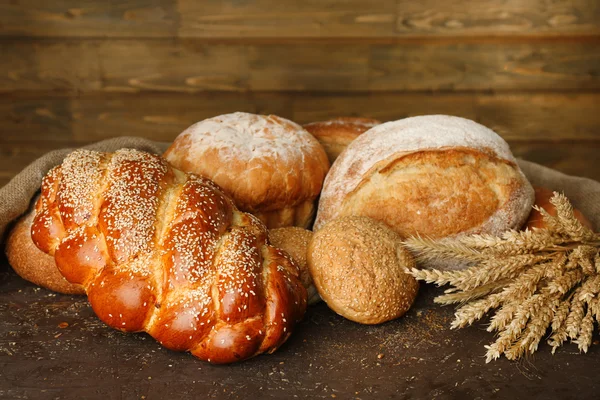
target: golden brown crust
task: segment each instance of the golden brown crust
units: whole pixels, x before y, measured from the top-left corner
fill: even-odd
[[[556,216],[556,209],[550,202],[550,200],[553,196],[553,191],[542,187],[534,187],[535,191],[535,206],[542,208],[552,216]],[[545,225],[542,214],[533,208],[527,221],[523,227],[523,229],[544,228]],[[583,225],[590,229],[594,229],[592,223],[578,209],[574,209],[574,215]]]
[[[272,245],[281,249],[288,253],[299,268],[300,272],[300,278],[304,287],[308,290],[308,304],[313,305],[321,300],[313,283],[307,263],[307,257],[308,245],[313,235],[312,231],[299,227],[284,227],[269,230],[269,239]]]
[[[314,201],[320,192],[325,175],[329,168],[327,156],[319,142],[299,125],[291,121],[273,115],[267,116],[244,113],[232,113],[204,120],[193,125],[179,135],[163,155],[171,164],[184,171],[198,174],[212,180],[220,186],[225,193],[232,197],[236,205],[240,210],[252,213],[258,217],[270,228],[292,225],[308,227],[314,215]]]
[[[419,234],[435,238],[476,233],[500,234],[508,229],[518,229],[525,222],[533,203],[533,189],[516,163],[506,142],[492,131],[472,121],[450,116],[426,116],[385,123],[370,130],[355,140],[334,163],[325,181],[314,229],[318,230],[328,221],[344,215],[365,215],[384,222],[403,237]]]
[[[382,223],[365,216],[348,216],[333,220],[315,233],[309,245],[308,256],[308,263],[313,279],[321,297],[335,312],[353,321],[365,324],[377,324],[397,318],[405,314],[415,300],[418,290],[418,283],[414,278],[403,271],[416,265],[412,255],[401,245],[400,237]]]
[[[354,117],[340,117],[325,121],[312,122],[304,125],[303,126],[307,131],[317,138],[325,150],[329,159],[332,164],[342,151],[355,139],[364,132],[381,123],[381,121],[375,119]]]
[[[33,242],[31,238],[30,229],[34,214],[33,209],[18,220],[8,235],[5,251],[10,264],[16,273],[24,279],[37,285],[60,293],[69,294],[85,294],[83,287],[79,285],[70,283],[61,275],[57,268],[54,258],[38,249]]]
[[[525,184],[524,179],[511,164],[483,153],[467,149],[453,149],[444,151],[430,151],[418,152],[397,158],[387,165],[383,163],[377,166],[377,171],[364,178],[356,189],[348,195],[337,215],[365,215],[386,223],[403,237],[419,234],[434,238],[440,238],[476,229],[485,230],[490,223],[498,223],[495,219],[499,209],[506,208],[512,197]],[[521,226],[524,216],[511,212],[502,215],[501,226]]]
[[[137,151],[124,149],[110,154],[80,150],[67,156],[62,165],[45,177],[31,230],[35,245],[53,255],[59,271],[72,283],[78,283],[84,287],[91,305],[98,317],[110,326],[126,332],[145,331],[172,350],[186,350],[198,357],[213,363],[228,363],[245,359],[264,352],[272,352],[287,339],[306,309],[306,291],[298,278],[299,270],[284,252],[268,244],[266,228],[257,218],[237,210],[232,202],[212,181],[174,169],[160,157]]]

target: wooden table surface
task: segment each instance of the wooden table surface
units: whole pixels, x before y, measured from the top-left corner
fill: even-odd
[[[19,279],[2,258],[0,265],[0,399],[193,399],[206,398],[251,399],[264,398],[377,399],[390,398],[413,399],[597,399],[600,387],[597,375],[600,362],[600,346],[593,345],[587,355],[579,354],[575,344],[565,345],[552,356],[549,345],[543,344],[534,356],[515,363],[502,359],[486,364],[484,346],[494,339],[486,330],[484,322],[461,330],[449,330],[453,308],[434,305],[431,298],[441,290],[423,285],[416,303],[405,317],[379,326],[364,326],[346,320],[329,310],[324,303],[309,308],[305,318],[286,344],[272,355],[262,355],[238,364],[215,366],[194,359],[191,355],[165,350],[146,334],[124,334],[107,327],[97,319],[84,297],[55,294]]]

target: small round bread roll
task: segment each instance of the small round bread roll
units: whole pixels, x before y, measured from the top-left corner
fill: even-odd
[[[317,138],[324,148],[331,164],[332,164],[342,151],[355,139],[361,134],[382,122],[375,119],[352,117],[339,117],[330,120],[307,123],[303,126],[307,131]]]
[[[321,299],[313,283],[307,264],[307,255],[308,245],[313,235],[312,231],[298,227],[283,227],[269,230],[269,241],[274,246],[282,249],[287,252],[298,267],[300,271],[300,278],[303,285],[307,290],[308,298],[308,305],[317,304]]]
[[[321,190],[324,178],[329,168],[329,163],[324,149],[316,139],[299,125],[286,119],[272,115],[266,116],[239,112],[207,119],[192,125],[178,136],[163,156],[177,168],[209,178],[219,185],[234,201],[240,210],[254,214],[270,228],[289,226],[309,227],[314,219],[315,201]]]
[[[556,209],[550,200],[553,196],[553,191],[542,187],[535,187],[535,205],[542,208],[552,216],[556,216]],[[528,228],[528,229],[537,228],[544,228],[545,224],[543,219],[543,215],[538,211],[533,208],[523,229]],[[573,209],[575,218],[588,228],[593,230],[593,224],[577,209]]]
[[[365,215],[384,222],[404,238],[416,234],[434,238],[472,234],[500,234],[509,229],[519,229],[528,218],[534,199],[533,188],[520,169],[506,142],[493,131],[471,120],[445,115],[432,115],[408,118],[379,125],[362,134],[347,147],[333,165],[325,180],[314,228],[317,232],[328,220],[347,215]]]
[[[6,253],[9,263],[17,274],[22,278],[37,285],[60,293],[69,294],[84,294],[85,292],[81,285],[69,283],[60,273],[57,267],[53,256],[48,255],[37,248],[32,239],[31,234],[31,227],[34,215],[34,211],[30,211],[18,220],[9,233],[6,244]]]
[[[412,276],[405,273],[405,268],[413,268],[415,264],[414,258],[402,245],[399,236],[384,224],[368,217],[360,216],[346,216],[331,221],[315,233],[309,244],[308,255],[308,264],[314,282],[320,295],[330,308],[347,319],[364,324],[378,324],[403,316],[414,302],[418,291],[418,283]]]

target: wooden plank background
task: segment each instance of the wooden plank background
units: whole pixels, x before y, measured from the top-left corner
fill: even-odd
[[[250,0],[246,1],[224,0],[104,0],[57,0],[53,1],[31,0],[13,0],[0,5],[0,22],[3,36],[31,37],[140,37],[246,38],[250,37],[295,38],[355,38],[465,36],[545,36],[560,35],[575,36],[600,34],[600,4],[593,0],[552,1],[545,0],[491,0],[477,1],[455,0],[380,0],[376,1],[356,0],[308,0],[300,2],[290,2],[275,0]]]
[[[10,0],[0,5],[0,186],[39,155],[51,149],[78,145],[120,135],[141,136],[169,142],[186,127],[201,119],[233,111],[277,114],[302,123],[344,115],[375,117],[385,121],[416,115],[443,113],[468,117],[492,128],[508,140],[516,155],[571,173],[600,179],[600,168],[595,161],[600,142],[600,2],[596,0],[549,1],[545,0],[423,1],[310,0],[302,2],[284,2],[276,0],[146,0],[106,1],[94,0]]]

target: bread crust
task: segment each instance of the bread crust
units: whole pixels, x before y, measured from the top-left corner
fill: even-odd
[[[328,156],[329,160],[332,164],[342,151],[355,139],[360,135],[368,130],[381,123],[381,121],[375,119],[354,117],[339,117],[330,120],[313,122],[303,125],[304,128],[316,138],[324,148]]]
[[[283,227],[269,230],[269,240],[273,246],[280,248],[289,254],[300,270],[300,278],[304,287],[307,289],[308,299],[308,305],[312,305],[318,303],[321,299],[315,287],[308,267],[307,260],[308,245],[313,235],[312,231],[299,227]]]
[[[320,295],[332,310],[350,320],[365,324],[379,324],[400,317],[406,313],[415,300],[419,285],[413,277],[405,273],[405,268],[413,268],[415,264],[414,257],[402,246],[400,237],[384,224],[371,218],[363,216],[345,216],[328,222],[321,230],[316,232],[309,244],[308,263],[312,277]]]
[[[86,293],[81,285],[69,283],[60,273],[56,265],[54,258],[38,249],[31,239],[31,226],[35,212],[31,210],[26,214],[18,219],[8,235],[5,250],[9,263],[17,274],[24,279],[37,285],[64,294],[75,294],[82,295]]]
[[[556,216],[556,209],[550,200],[553,196],[553,191],[549,189],[541,187],[534,187],[535,191],[535,206],[542,208],[552,216]],[[547,226],[544,222],[542,213],[533,208],[523,228],[531,229],[534,228],[544,228]],[[593,230],[593,225],[580,210],[574,209],[573,211],[575,218],[581,222],[586,227]]]
[[[305,312],[306,292],[298,277],[298,268],[283,251],[269,244],[265,226],[254,216],[239,211],[228,197],[212,182],[207,179],[175,169],[159,156],[134,150],[123,149],[113,153],[102,153],[86,150],[75,151],[44,177],[31,229],[31,239],[39,249],[53,256],[58,270],[70,282],[82,285],[97,316],[108,325],[125,332],[145,331],[169,349],[190,351],[195,356],[212,363],[230,363],[275,350],[286,340]]]
[[[220,186],[225,193],[231,196],[239,209],[254,214],[270,228],[293,225],[307,227],[312,223],[315,211],[314,202],[321,190],[324,178],[329,168],[327,156],[319,142],[299,125],[286,119],[272,115],[268,116],[237,112],[203,120],[193,125],[180,134],[163,155],[174,166],[186,172],[192,172],[211,179]]]
[[[505,141],[492,131],[472,121],[450,116],[428,116],[410,118],[380,125],[363,134],[348,146],[333,165],[325,181],[314,229],[318,230],[328,221],[344,215],[366,215],[386,223],[403,237],[416,234],[439,238],[461,234],[482,233],[498,234],[508,229],[519,229],[529,214],[534,197],[533,189],[519,168]]]

